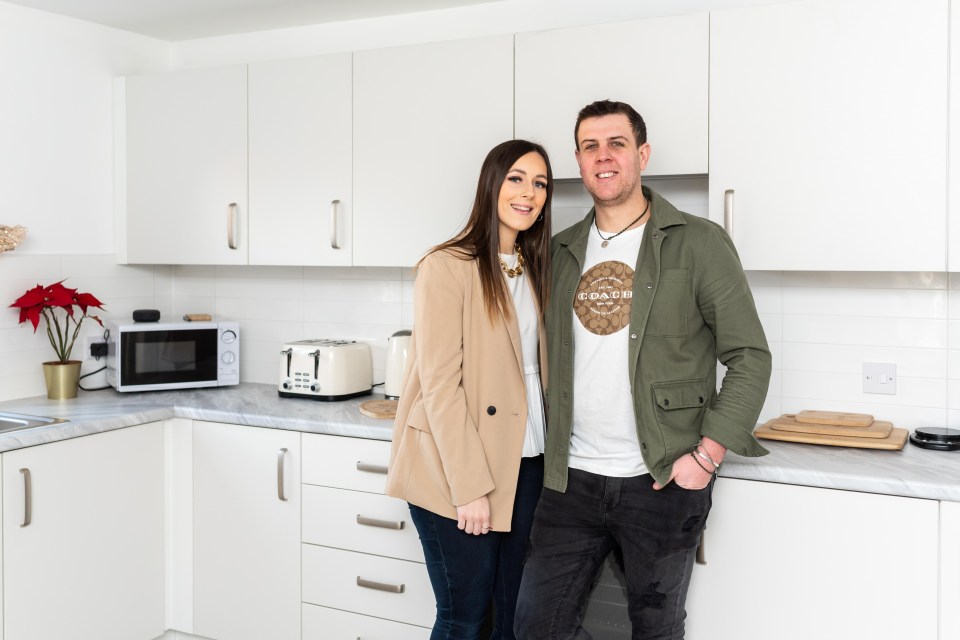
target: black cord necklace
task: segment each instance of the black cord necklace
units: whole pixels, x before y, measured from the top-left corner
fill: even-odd
[[[594,215],[594,224],[598,234],[603,241],[600,247],[605,248],[609,245],[609,241],[615,238],[625,232],[632,226],[641,220],[646,214],[649,208],[650,199],[645,199],[646,205],[640,216],[635,219],[619,232],[609,237],[605,238],[602,235],[596,222],[596,212]]]

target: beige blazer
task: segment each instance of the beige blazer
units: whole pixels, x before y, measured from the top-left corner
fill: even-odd
[[[456,507],[486,495],[490,501],[492,530],[509,532],[528,413],[518,322],[512,308],[509,320],[498,312],[492,322],[486,311],[476,261],[459,259],[447,252],[435,252],[420,264],[414,290],[414,325],[404,383],[395,421],[386,493],[448,518],[456,519]],[[541,321],[539,347],[542,386],[546,388],[545,339]]]

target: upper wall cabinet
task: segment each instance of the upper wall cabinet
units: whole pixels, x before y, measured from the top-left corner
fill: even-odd
[[[555,178],[580,178],[575,156],[574,128],[577,114],[582,107],[596,100],[610,99],[629,103],[642,115],[647,125],[652,154],[646,173],[654,175],[702,174],[707,172],[709,33],[707,13],[682,16],[650,19],[580,28],[517,34],[516,39],[516,136],[541,142],[549,152]]]
[[[960,4],[955,0],[951,0],[950,17],[951,21],[950,30],[951,45],[950,50],[950,106],[949,169],[948,255],[948,270],[952,272],[960,272]]]
[[[483,158],[494,145],[513,137],[513,36],[507,35],[359,52],[354,53],[354,264],[362,266],[412,266],[432,246],[448,239],[464,225],[470,211]]]
[[[125,150],[126,198],[119,201],[120,215],[126,219],[125,256],[129,263],[208,264],[243,264],[247,263],[247,66],[237,66],[130,77],[125,79]],[[120,238],[122,260],[124,238]]]
[[[351,264],[352,136],[351,54],[341,54],[254,64],[249,65],[249,264],[346,266]]]
[[[947,0],[812,0],[713,12],[710,18],[710,218],[726,223],[747,270],[811,270],[944,271],[945,259],[948,24]]]

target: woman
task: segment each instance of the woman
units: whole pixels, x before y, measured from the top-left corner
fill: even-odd
[[[513,617],[525,550],[543,478],[544,417],[542,391],[546,374],[542,313],[548,293],[552,175],[546,151],[538,144],[514,139],[492,148],[482,166],[474,204],[466,227],[452,239],[431,250],[418,266],[414,300],[415,321],[406,376],[395,423],[386,494],[407,500],[423,546],[428,571],[437,601],[437,617],[430,640],[478,638],[492,597],[495,615],[492,639],[513,638]]]

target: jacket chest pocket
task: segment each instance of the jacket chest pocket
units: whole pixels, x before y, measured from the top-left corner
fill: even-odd
[[[650,336],[669,337],[686,337],[688,333],[688,313],[693,300],[691,288],[691,277],[688,269],[664,269],[661,273],[646,327],[645,334]]]

